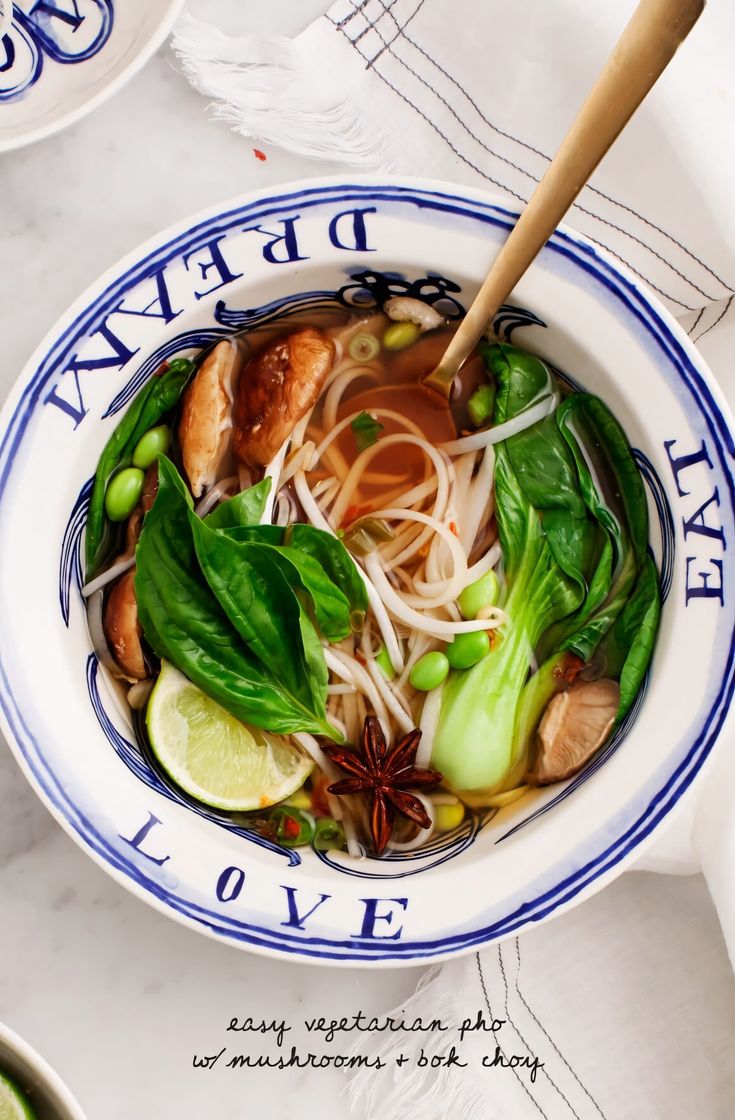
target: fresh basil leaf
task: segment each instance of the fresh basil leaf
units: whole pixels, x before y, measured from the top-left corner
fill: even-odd
[[[374,444],[379,439],[379,434],[385,427],[367,412],[363,411],[352,421],[350,426],[355,438],[358,451],[362,451]]]
[[[258,526],[264,512],[272,483],[271,477],[267,477],[260,482],[237,494],[221,503],[203,519],[208,527],[214,529],[227,529],[239,526]]]
[[[137,395],[109,439],[100,457],[94,478],[86,525],[85,541],[86,579],[90,580],[99,570],[111,549],[112,536],[104,505],[106,488],[113,473],[131,463],[133,452],[140,438],[151,428],[157,425],[164,415],[174,408],[194,370],[194,363],[187,359],[174,359],[160,375],[154,374]]]
[[[255,543],[272,548],[273,562],[279,564],[290,585],[301,589],[308,597],[310,610],[321,633],[330,642],[340,641],[351,633],[351,606],[346,596],[325,571],[321,563],[311,555],[296,548],[283,545],[285,529],[271,525],[260,525],[256,527],[239,526],[224,531],[230,539]]]
[[[351,612],[364,617],[369,605],[364,581],[353,559],[339,539],[310,525],[302,524],[294,524],[286,530],[283,543],[315,559],[329,578],[347,598]],[[358,630],[359,626],[354,624],[360,621],[353,618],[353,628]]]
[[[279,564],[275,563],[271,548],[256,543],[232,540],[229,536],[211,529],[191,512],[190,523],[197,557],[205,578],[235,630],[274,678],[278,680],[306,707],[312,703],[312,692],[302,643],[297,640],[297,632],[301,626],[301,607]]]
[[[146,516],[136,553],[136,593],[139,617],[146,638],[158,655],[167,658],[196,685],[242,721],[281,734],[304,731],[338,737],[326,721],[324,707],[317,711],[310,693],[306,704],[265,667],[233,627],[203,576],[197,559],[191,527],[191,497],[172,463],[164,457],[159,458],[159,489],[152,508]]]

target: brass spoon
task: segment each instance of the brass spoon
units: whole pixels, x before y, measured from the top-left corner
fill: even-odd
[[[438,365],[421,379],[422,383],[449,401],[455,375],[472,352],[487,326],[556,228],[597,166],[660,76],[702,12],[706,0],[641,0],[556,154],[490,268],[487,277]]]

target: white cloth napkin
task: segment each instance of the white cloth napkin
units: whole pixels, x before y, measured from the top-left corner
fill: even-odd
[[[244,134],[308,155],[373,168],[406,171],[486,187],[520,204],[527,200],[635,5],[632,0],[554,0],[340,0],[295,39],[246,34],[227,36],[186,16],[178,26],[173,44],[192,83],[215,102],[215,113]],[[730,1120],[735,1113],[734,1020],[721,1020],[714,1047],[730,1032],[728,1053],[706,1053],[699,1041],[706,1033],[699,980],[714,973],[688,967],[685,938],[678,937],[678,959],[667,953],[666,927],[657,908],[627,875],[625,887],[617,885],[575,911],[502,946],[442,967],[413,997],[415,1014],[441,1007],[462,1017],[479,1008],[508,1020],[497,1040],[514,1053],[539,1053],[546,1066],[532,1083],[521,1073],[420,1072],[386,1081],[365,1075],[353,1084],[353,1103],[371,1117],[431,1120],[444,1116],[512,1118],[541,1117]],[[567,220],[619,258],[659,294],[699,346],[734,403],[735,309],[735,72],[731,59],[735,33],[735,6],[728,0],[711,0],[703,16],[658,85],[584,191]],[[701,783],[637,866],[664,872],[704,872],[735,965],[735,745],[732,733]],[[622,919],[616,903],[622,889],[637,899]],[[424,1044],[449,1046],[443,1036]]]

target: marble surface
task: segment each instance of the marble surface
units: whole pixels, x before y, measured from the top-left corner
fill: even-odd
[[[273,1120],[299,1115],[327,1120],[346,1114],[342,1075],[327,1071],[226,1073],[192,1068],[193,1054],[214,1054],[228,1041],[224,1029],[233,1016],[275,1019],[385,1011],[413,991],[420,973],[415,969],[378,973],[327,970],[254,957],[215,943],[162,917],[115,884],[71,842],[31,792],[4,744],[0,743],[0,1018],[29,1039],[70,1083],[92,1120],[144,1120],[175,1115],[181,1120],[221,1114],[235,1118],[266,1113]],[[339,170],[339,165],[314,164],[265,147],[267,161],[256,159],[250,143],[207,119],[205,104],[176,71],[170,51],[165,47],[134,82],[89,118],[50,141],[0,158],[0,394],[3,398],[34,347],[71,300],[122,254],[161,228],[202,207],[246,190],[290,179]],[[721,937],[702,879],[646,876],[646,898],[659,896],[670,937],[676,939],[676,912],[697,913],[696,952],[717,963],[718,984],[730,982]],[[322,0],[271,0],[260,11],[248,4],[248,27],[296,31],[323,8]],[[609,889],[619,893],[622,913],[640,887],[641,875],[627,876]],[[205,0],[191,7],[228,21],[237,6],[223,0]],[[251,1052],[262,1046],[261,1036],[252,1036]]]

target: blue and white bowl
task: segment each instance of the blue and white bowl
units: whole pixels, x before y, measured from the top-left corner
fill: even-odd
[[[620,873],[680,802],[704,766],[725,720],[734,685],[735,549],[732,422],[716,384],[684,333],[646,288],[585,239],[569,230],[558,230],[495,322],[499,333],[547,358],[581,387],[602,395],[628,431],[648,487],[653,539],[665,600],[654,664],[634,716],[583,772],[564,785],[536,791],[518,803],[474,818],[418,854],[355,863],[346,856],[280,850],[209,811],[194,808],[163,785],[136,746],[131,725],[92,654],[80,592],[80,547],[91,478],[101,449],[133,395],[162,359],[278,316],[329,303],[369,306],[388,292],[420,294],[456,317],[468,305],[516,215],[483,193],[419,180],[367,178],[357,182],[314,180],[235,200],[170,229],[131,254],[79,299],[30,360],[4,410],[0,427],[0,615],[3,621],[0,684],[3,726],[25,774],[62,825],[111,875],[147,902],[186,924],[239,947],[326,963],[389,965],[443,959],[518,932],[577,903]]]
[[[36,0],[0,0],[0,154],[50,135],[80,119],[119,89],[153,54],[164,41],[184,0],[77,0],[73,3],[51,0],[41,4]]]

